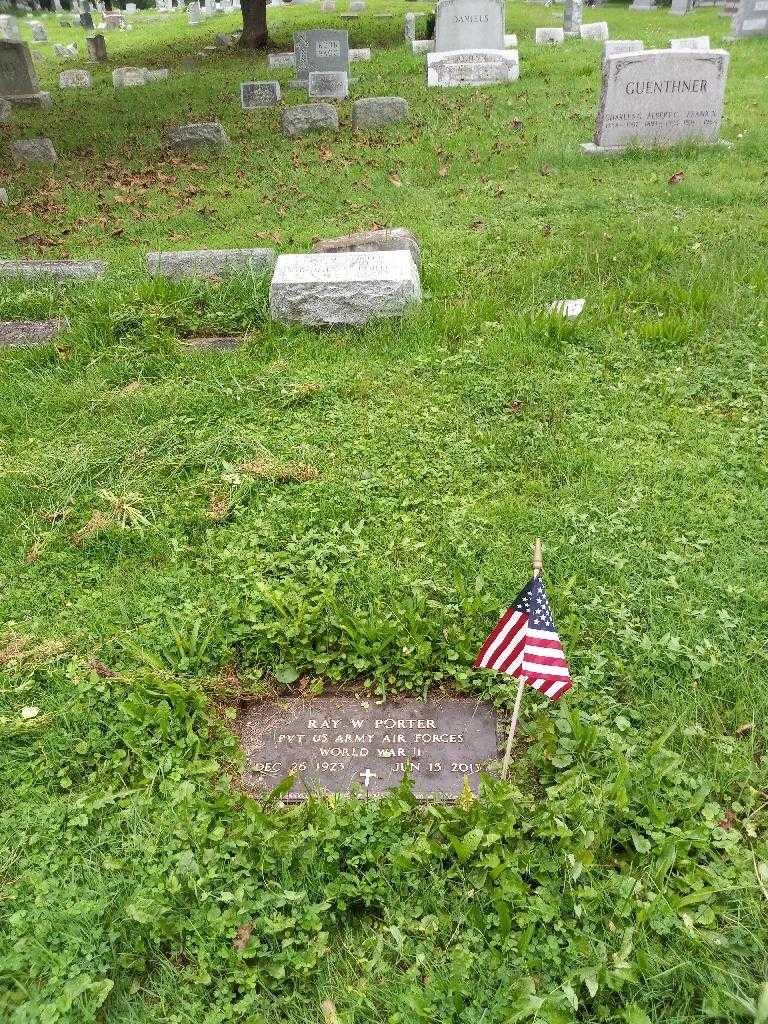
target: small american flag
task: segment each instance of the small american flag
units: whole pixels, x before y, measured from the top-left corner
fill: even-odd
[[[501,618],[483,645],[472,667],[489,669],[517,677],[552,700],[559,699],[572,685],[568,666],[555,625],[542,577],[534,576]]]

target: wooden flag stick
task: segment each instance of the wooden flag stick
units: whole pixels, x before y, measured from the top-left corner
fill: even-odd
[[[520,678],[516,696],[502,767],[501,778],[506,779],[508,773],[513,743],[517,727],[525,685],[524,680]],[[534,545],[533,566],[533,578],[539,577],[543,566],[541,540],[537,538]]]

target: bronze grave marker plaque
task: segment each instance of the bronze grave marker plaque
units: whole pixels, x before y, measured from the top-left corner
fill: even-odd
[[[411,698],[397,698],[381,703],[365,698],[320,697],[279,699],[250,706],[238,715],[235,726],[247,756],[242,785],[255,793],[266,793],[290,774],[296,779],[285,800],[301,800],[317,790],[340,794],[378,795],[400,784],[408,768],[414,783],[414,794],[421,799],[435,798],[450,801],[461,795],[466,777],[473,792],[477,792],[480,772],[498,756],[497,720],[495,710],[486,702],[462,698],[434,698],[425,702]]]

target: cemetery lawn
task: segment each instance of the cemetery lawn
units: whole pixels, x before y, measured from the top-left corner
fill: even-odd
[[[293,142],[280,136],[278,112],[242,113],[239,82],[276,76],[286,88],[290,70],[267,71],[265,59],[225,51],[184,72],[181,60],[238,20],[226,15],[190,29],[183,14],[106,37],[110,58],[90,91],[59,92],[52,45],[42,46],[41,84],[55,95],[51,111],[22,111],[0,133],[0,181],[11,197],[0,218],[0,256],[104,258],[111,268],[103,282],[70,285],[0,283],[0,320],[68,316],[58,348],[1,353],[0,567],[0,1019],[11,1024],[313,1024],[325,1018],[342,1024],[768,1021],[766,979],[766,463],[766,184],[768,39],[733,44],[723,132],[734,148],[682,149],[593,161],[578,146],[592,137],[599,93],[600,43],[534,48],[533,28],[558,23],[556,10],[510,3],[506,28],[519,34],[522,78],[507,88],[426,90],[423,60],[404,51],[402,0],[374,0],[360,20],[345,23],[310,6],[269,10],[275,49],[289,49],[292,27],[349,25],[352,46],[373,46],[373,61],[354,65],[353,95],[405,95],[412,122],[356,137],[343,103],[341,132]],[[446,689],[485,696],[508,708],[515,687],[468,667],[498,613],[526,582],[533,537],[544,537],[547,583],[576,684],[555,706],[529,693],[510,786],[488,778],[479,801],[417,809],[406,787],[381,801],[325,801],[287,810],[237,793],[237,751],[226,725],[240,699],[267,692],[425,693]],[[425,303],[412,318],[357,330],[321,331],[270,324],[266,280],[242,278],[211,286],[150,281],[142,260],[147,250],[275,245],[280,252],[307,251],[313,239],[377,225],[410,227],[422,242]],[[612,36],[664,47],[671,36],[709,34],[718,46],[729,24],[712,8],[681,19],[612,5],[585,11],[585,21],[608,19]],[[219,117],[234,144],[225,154],[172,158],[162,145],[168,126]],[[40,133],[53,139],[61,161],[53,170],[9,170],[10,141]],[[109,75],[119,64],[171,68],[169,81],[115,93]],[[190,352],[183,339],[208,334],[245,334],[240,351]],[[585,297],[586,311],[572,324],[541,315],[551,300]],[[51,42],[85,38],[45,17]]]

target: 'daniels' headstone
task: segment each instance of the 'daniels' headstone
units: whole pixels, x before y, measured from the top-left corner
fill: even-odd
[[[349,73],[349,53],[348,32],[344,30],[331,30],[323,29],[299,32],[293,34],[296,76],[296,80],[304,86],[308,87],[310,73],[340,71]]]
[[[437,6],[435,18],[435,52],[453,51],[477,49],[504,49],[505,17],[503,0],[440,0]]]
[[[582,151],[589,154],[619,152],[632,144],[646,149],[688,141],[714,143],[719,140],[729,56],[725,50],[696,51],[648,50],[637,53],[609,56],[604,63],[602,93],[593,143],[582,144]]]
[[[331,697],[310,699],[292,698],[253,705],[239,715],[234,726],[243,744],[247,760],[242,783],[256,793],[266,793],[290,775],[295,780],[285,799],[299,801],[313,792],[322,791],[341,794],[379,795],[401,783],[407,772],[413,780],[415,796],[422,799],[431,798],[446,801],[459,797],[466,784],[476,793],[481,771],[498,756],[497,720],[493,708],[484,702],[463,699],[437,698],[424,702],[413,699],[397,699],[381,704],[366,700]]]

